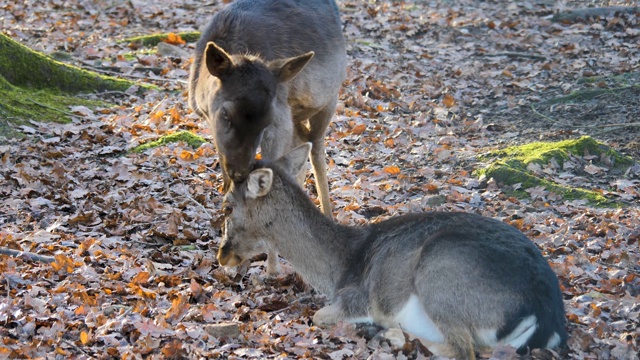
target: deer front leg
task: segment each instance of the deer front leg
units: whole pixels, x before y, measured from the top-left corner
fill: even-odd
[[[327,179],[326,157],[324,143],[324,139],[319,140],[314,142],[311,152],[311,161],[315,178],[318,195],[320,199],[321,209],[324,215],[333,220],[332,205],[329,195],[328,178]]]
[[[279,268],[278,253],[275,251],[270,249],[267,253],[267,266],[266,271],[268,276],[271,277],[276,277],[279,272]]]
[[[307,140],[312,142],[312,148],[310,158],[316,183],[316,187],[321,205],[321,209],[324,215],[333,220],[332,205],[329,194],[329,190],[327,174],[326,156],[325,147],[325,134],[328,126],[334,114],[337,102],[337,96],[333,102],[314,115],[309,120],[310,128]]]

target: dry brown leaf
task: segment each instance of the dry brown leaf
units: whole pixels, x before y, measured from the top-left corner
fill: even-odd
[[[393,166],[388,166],[383,169],[386,173],[393,175],[395,175],[400,174],[401,170],[398,166],[392,165]]]
[[[167,33],[167,38],[164,40],[163,41],[170,44],[175,45],[181,45],[186,44],[185,40],[182,39],[180,35],[173,33],[169,33],[168,35]]]
[[[455,106],[456,102],[454,97],[450,94],[445,94],[443,100],[443,105],[448,108]]]

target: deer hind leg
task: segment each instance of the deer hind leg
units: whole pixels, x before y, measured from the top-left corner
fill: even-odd
[[[327,127],[335,111],[337,101],[337,97],[333,103],[329,105],[319,112],[310,118],[310,126],[309,139],[313,145],[311,152],[310,158],[314,174],[318,196],[320,200],[322,212],[329,218],[333,218],[332,207],[329,192],[327,173],[325,145],[325,135]]]

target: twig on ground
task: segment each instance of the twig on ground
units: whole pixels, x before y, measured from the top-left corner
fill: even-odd
[[[104,92],[99,92],[88,94],[77,94],[74,96],[84,98],[90,98],[94,96],[113,95],[120,95],[124,97],[132,97],[138,99],[140,99],[140,97],[135,95],[136,94],[127,94],[126,92],[120,91],[102,91]]]
[[[145,246],[154,247],[160,247],[170,244],[168,243],[152,243],[135,240],[129,240],[129,243],[133,243],[138,244]]]
[[[196,205],[202,209],[205,214],[209,219],[210,220],[214,220],[214,217],[210,214],[208,209],[206,208],[200,203],[192,197],[189,195],[188,190],[184,184],[181,185],[183,185],[184,193],[178,193],[177,191],[173,190],[174,193],[192,202]],[[167,194],[170,194],[172,190],[168,187],[167,188]]]
[[[98,66],[86,61],[82,61],[82,64],[86,67],[90,68],[95,71],[99,70],[112,72],[116,74],[123,75],[127,75],[122,72],[124,68],[116,66]],[[143,67],[133,67],[133,70],[138,71],[150,71],[157,75],[157,74],[161,73],[163,69],[158,67],[147,67],[141,66]]]
[[[531,106],[532,111],[537,115],[548,121],[550,121],[554,123],[556,123],[556,120],[537,111],[537,110],[533,104]]]
[[[309,295],[299,298],[298,298],[292,302],[287,306],[281,309],[275,310],[268,313],[270,314],[278,314],[286,310],[291,308],[294,305],[301,302],[312,298],[313,297]]]
[[[55,261],[53,257],[41,255],[29,252],[16,250],[0,247],[0,254],[14,257],[18,257],[23,258],[27,260],[47,263],[51,263]]]
[[[499,53],[477,53],[478,56],[493,57],[498,57],[502,56],[513,57],[527,58],[544,61],[548,58],[545,56],[533,54],[520,53],[516,52],[501,52]]]
[[[90,358],[88,359],[93,359],[93,357],[81,348],[76,345],[72,342],[68,340],[64,339],[61,341],[63,342],[74,349],[75,350],[84,354]]]
[[[571,127],[578,128],[597,128],[618,127],[636,127],[640,126],[640,122],[634,122],[632,123],[625,123],[613,124],[593,125],[587,125],[573,126]]]
[[[175,82],[179,83],[188,84],[188,82],[184,80],[176,79],[157,78],[153,78],[146,76],[130,74],[125,74],[120,72],[105,70],[91,66],[86,65],[82,68],[89,70],[110,75],[122,77],[132,79],[137,79],[155,81]]]
[[[627,13],[629,14],[640,13],[640,7],[618,6],[614,6],[610,7],[603,7],[589,8],[573,9],[555,14],[550,20],[554,22],[574,22],[580,19],[587,20],[585,19],[591,18],[602,17],[610,14],[619,13]]]

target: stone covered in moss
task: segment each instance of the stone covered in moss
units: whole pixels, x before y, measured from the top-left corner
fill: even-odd
[[[537,163],[541,165],[546,165],[553,157],[561,166],[571,155],[582,156],[590,155],[599,156],[604,155],[609,156],[614,163],[614,167],[627,167],[633,164],[633,159],[621,155],[608,146],[599,142],[588,136],[584,136],[578,139],[573,139],[556,142],[538,142],[517,146],[510,147],[492,152],[489,156],[495,156],[508,162],[510,166],[519,168],[525,170],[530,163]]]
[[[186,143],[193,148],[196,149],[203,144],[207,142],[207,140],[188,131],[180,131],[172,134],[165,135],[154,141],[149,142],[138,146],[132,149],[131,152],[139,153],[149,149],[168,144],[181,141]]]
[[[494,151],[484,157],[486,159],[494,159],[487,167],[476,171],[476,175],[483,175],[505,185],[521,184],[517,190],[507,191],[510,195],[525,199],[530,196],[525,190],[533,187],[542,186],[548,191],[561,195],[566,200],[583,199],[594,205],[613,205],[614,203],[605,197],[599,192],[565,185],[540,177],[527,169],[532,162],[545,167],[553,159],[561,166],[573,156],[582,157],[589,155],[601,157],[606,156],[610,161],[612,170],[624,170],[633,164],[633,159],[621,155],[609,147],[587,136],[576,139],[557,142],[537,142]]]

